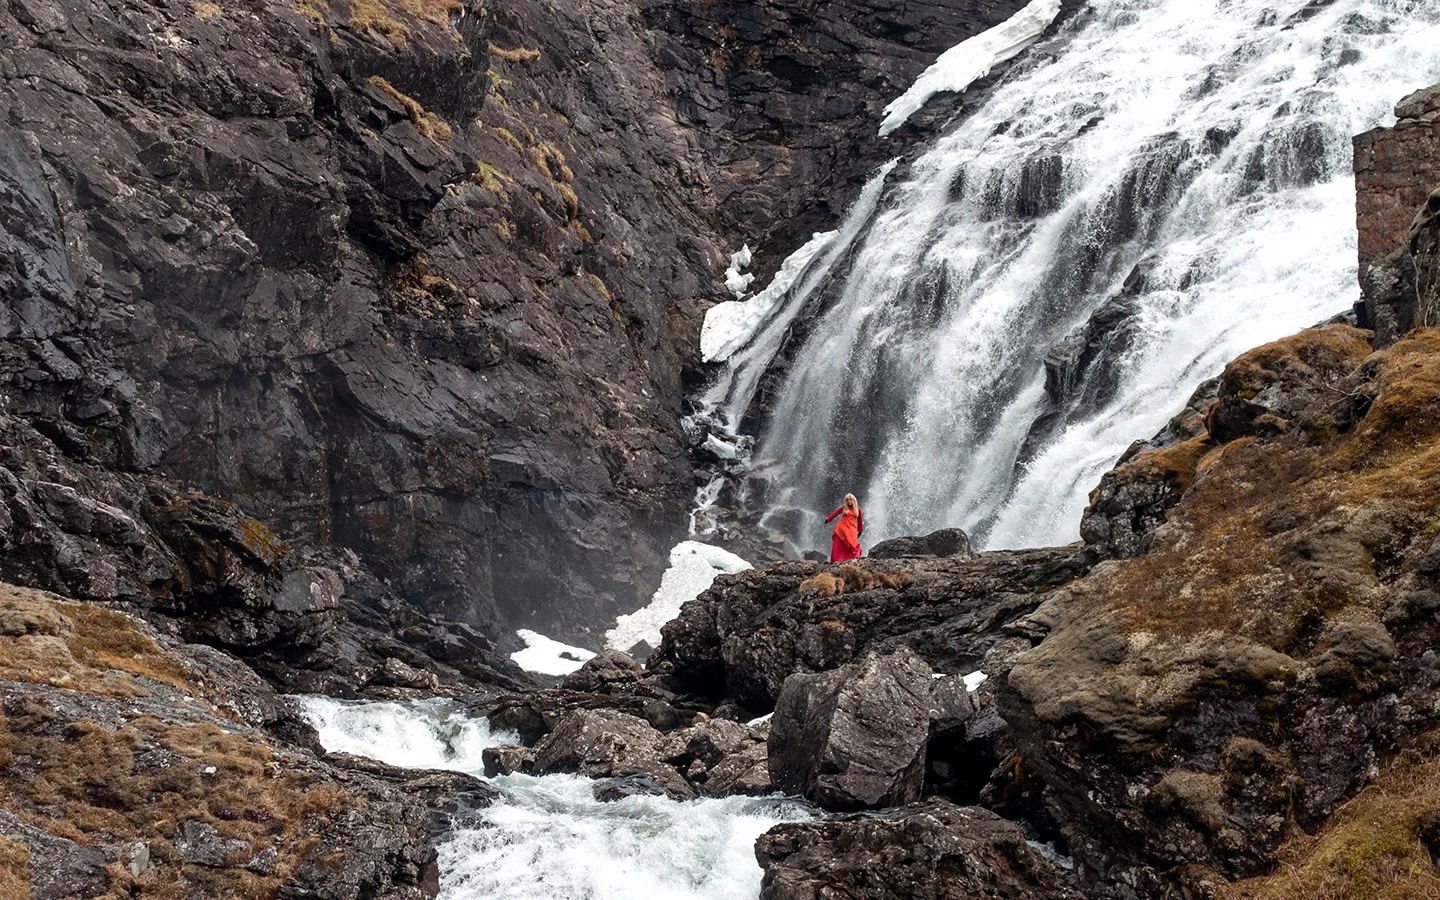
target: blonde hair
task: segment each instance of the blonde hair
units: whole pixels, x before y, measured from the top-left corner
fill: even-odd
[[[859,507],[857,499],[853,493],[847,493],[844,498],[844,503],[846,507],[852,507],[858,509]]]

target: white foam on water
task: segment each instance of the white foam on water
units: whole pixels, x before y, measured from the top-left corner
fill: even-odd
[[[799,803],[778,799],[732,798],[678,802],[655,796],[634,796],[603,804],[593,798],[590,780],[575,776],[512,776],[494,781],[516,800],[485,811],[478,827],[469,828],[441,848],[442,895],[450,900],[625,900],[642,897],[663,900],[753,900],[759,892],[762,874],[754,858],[754,840],[777,823],[810,817],[807,809]]]
[[[402,702],[346,701],[316,695],[297,695],[286,698],[315,730],[326,750],[370,757],[394,766],[453,770],[479,775],[483,772],[482,752],[487,747],[519,743],[519,736],[508,731],[493,732],[486,718],[471,716],[460,704],[444,699]]]
[[[594,799],[591,780],[574,775],[529,776],[513,775],[489,780],[505,795],[502,800],[459,821],[451,839],[438,846],[443,900],[751,900],[758,895],[762,874],[754,858],[754,840],[777,823],[810,818],[814,812],[803,803],[783,798],[723,798],[679,802],[662,797],[636,796],[604,804]],[[400,703],[351,702],[306,695],[288,698],[319,733],[325,749],[365,755],[397,766],[448,769],[481,775],[483,748],[517,741],[516,735],[492,732],[486,719],[468,717],[459,705],[447,700]]]

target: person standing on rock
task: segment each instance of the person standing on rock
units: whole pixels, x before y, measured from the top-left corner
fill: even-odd
[[[830,561],[835,562],[857,559],[863,554],[858,540],[864,529],[863,514],[854,494],[846,494],[843,505],[825,518],[826,524],[839,517],[832,533],[832,545]]]

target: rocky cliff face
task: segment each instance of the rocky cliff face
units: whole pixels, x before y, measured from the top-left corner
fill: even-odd
[[[879,151],[870,135],[878,108],[943,49],[1014,12],[1016,0],[872,10],[844,6],[637,6],[624,2],[501,5],[444,0],[407,4],[170,3],[125,10],[105,0],[23,0],[0,12],[0,93],[9,126],[0,138],[0,234],[5,235],[3,392],[10,411],[76,462],[169,480],[240,504],[291,542],[351,548],[405,599],[475,626],[533,624],[582,642],[589,626],[634,606],[651,587],[683,522],[691,476],[678,425],[683,364],[694,359],[700,313],[719,296],[724,249],[805,208],[827,222]],[[779,246],[811,224],[776,227]],[[149,589],[143,581],[115,588],[115,596]]]
[[[584,65],[615,66],[585,21],[554,30],[556,46],[519,46],[483,5],[313,7],[165,4],[139,9],[42,1],[0,11],[0,36],[8,48],[0,85],[8,120],[3,147],[6,312],[4,374],[8,409],[49,437],[66,457],[119,471],[154,473],[240,503],[290,540],[356,549],[404,596],[435,612],[488,628],[504,617],[573,633],[632,600],[661,564],[691,488],[676,421],[680,392],[675,334],[693,330],[694,301],[712,286],[718,258],[659,138],[609,139],[605,127],[635,128],[654,118],[657,90],[533,100]],[[624,31],[622,11],[590,9]]]
[[[814,232],[832,229],[870,170],[897,155],[984,90],[943,99],[887,140],[876,136],[883,108],[944,50],[1005,20],[1025,5],[1021,0],[979,0],[958,4],[929,2],[898,4],[806,3],[778,0],[760,3],[714,2],[669,3],[644,0],[640,10],[653,31],[655,54],[674,98],[677,119],[689,129],[707,161],[706,177],[727,232],[763,249],[756,267],[770,271]]]
[[[1359,244],[1359,273],[1367,317],[1376,332],[1378,345],[1388,345],[1423,320],[1420,295],[1431,297],[1428,309],[1436,311],[1433,301],[1437,274],[1434,211],[1423,217],[1415,211],[1428,203],[1431,194],[1440,183],[1440,86],[1417,91],[1396,104],[1397,124],[1390,128],[1378,128],[1355,137],[1354,143]],[[1440,320],[1432,317],[1426,324],[1436,325]]]

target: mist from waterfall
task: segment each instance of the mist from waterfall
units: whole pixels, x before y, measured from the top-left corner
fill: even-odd
[[[779,370],[750,470],[769,484],[764,499],[773,521],[787,521],[801,546],[822,547],[824,514],[849,490],[858,494],[866,510],[867,542],[959,524],[987,548],[1028,546],[1073,541],[1088,492],[1131,441],[1153,434],[1181,409],[1196,385],[1243,351],[1346,310],[1357,297],[1351,135],[1387,121],[1394,102],[1413,89],[1440,80],[1440,4],[1408,0],[1093,0],[1052,37],[1032,47],[979,108],[883,188],[873,182],[849,218],[776,303],[768,325],[738,354],[708,400],[734,428],[806,305],[823,310]]]

